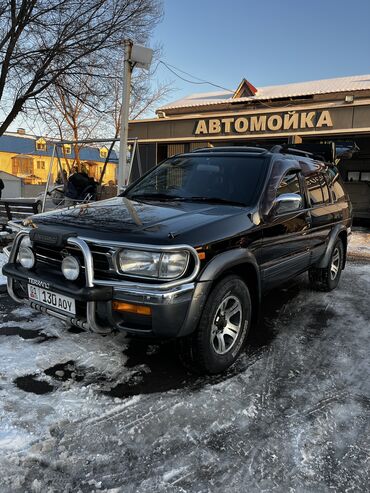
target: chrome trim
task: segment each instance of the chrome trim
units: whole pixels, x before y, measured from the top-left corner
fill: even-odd
[[[124,271],[120,268],[119,261],[119,255],[122,250],[143,251],[152,253],[160,253],[159,266],[158,272],[160,272],[162,261],[163,255],[168,252],[157,252],[153,250],[147,249],[122,248],[115,250],[112,256],[113,264],[115,267],[115,272],[119,275],[135,279],[154,280],[161,280],[174,281],[180,279],[186,271],[189,265],[190,257],[191,253],[188,246],[188,248],[184,248],[169,253],[177,253],[185,251],[188,255],[187,254],[186,264],[181,274],[170,279],[157,276],[148,276],[131,274]]]
[[[17,256],[20,244],[23,237],[28,235],[28,232],[24,230],[20,230],[16,235],[12,246],[8,261],[10,263],[15,263],[16,256]],[[14,282],[13,278],[7,277],[7,289],[9,294],[16,302],[21,303],[25,303],[25,301],[29,301],[21,298],[18,298],[14,291]]]
[[[77,246],[81,250],[84,257],[86,286],[91,288],[94,287],[94,273],[93,258],[89,247],[85,241],[78,237],[69,237],[66,243]],[[99,324],[96,319],[96,301],[91,301],[86,303],[87,309],[87,322],[91,330],[98,333],[104,334],[108,333],[112,331],[112,327],[104,327]]]
[[[127,243],[99,241],[82,237],[69,237],[67,243],[76,247],[82,252],[84,259],[86,286],[91,288],[96,285],[114,287],[114,297],[126,299],[135,299],[150,304],[167,304],[179,301],[185,296],[189,296],[195,287],[193,281],[199,272],[200,262],[196,250],[188,245],[161,246],[157,245],[147,245]],[[188,277],[173,281],[160,284],[139,283],[130,281],[107,281],[94,279],[94,268],[93,257],[87,241],[100,245],[112,245],[122,247],[131,247],[143,250],[151,249],[157,251],[171,251],[188,250],[195,260],[195,267],[193,273]],[[49,314],[78,326],[89,327],[92,331],[104,334],[111,332],[112,328],[100,325],[96,318],[96,301],[86,302],[86,312],[87,320],[75,318],[62,314],[28,299],[18,298],[14,291],[14,285],[13,278],[7,277],[7,285],[9,294],[16,302],[27,304],[41,312]],[[23,237],[29,235],[29,230],[24,229],[19,231],[15,237],[9,256],[9,263],[15,263],[20,244]]]
[[[181,302],[186,296],[194,291],[195,287],[195,283],[189,283],[172,288],[165,291],[161,291],[157,289],[143,289],[137,286],[131,286],[126,289],[114,289],[114,299],[121,300],[136,301],[136,302],[154,305],[160,305],[171,304],[175,302]]]
[[[4,247],[3,248],[3,252],[7,258],[9,258],[11,250],[11,246],[6,246]]]

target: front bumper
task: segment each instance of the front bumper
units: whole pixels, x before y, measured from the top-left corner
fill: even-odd
[[[43,313],[49,314],[79,327],[88,328],[99,333],[106,333],[113,329],[123,330],[138,335],[160,337],[177,337],[184,336],[195,330],[210,287],[210,282],[197,282],[193,280],[168,286],[146,285],[125,281],[108,282],[94,279],[93,261],[89,247],[86,241],[77,237],[68,238],[68,242],[81,249],[84,257],[86,282],[84,286],[79,286],[74,282],[67,281],[60,272],[36,268],[32,270],[25,269],[15,261],[21,241],[26,232],[22,232],[17,235],[9,257],[9,263],[2,268],[8,279],[8,291],[11,297],[18,302],[29,304],[33,308]],[[44,283],[48,289],[57,293],[74,298],[78,304],[77,315],[70,315],[27,298],[27,284],[35,281]],[[112,309],[112,300],[133,304],[149,306],[151,310],[151,316],[117,312]]]

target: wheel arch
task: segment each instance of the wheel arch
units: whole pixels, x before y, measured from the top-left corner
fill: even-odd
[[[249,289],[252,305],[252,324],[258,320],[261,298],[261,284],[258,264],[253,254],[249,251],[245,249],[238,249],[229,251],[218,255],[206,266],[200,277],[200,281],[208,281],[210,284],[209,292],[213,286],[225,277],[231,274],[237,275],[243,279]]]
[[[343,251],[344,255],[343,262],[343,269],[346,263],[347,251],[347,242],[348,244],[347,230],[346,226],[342,224],[337,224],[332,230],[330,234],[327,246],[324,255],[320,261],[315,267],[321,268],[325,268],[328,266],[334,246],[337,240],[340,239],[343,244]]]

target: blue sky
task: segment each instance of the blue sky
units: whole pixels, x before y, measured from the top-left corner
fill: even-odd
[[[163,50],[163,60],[202,79],[208,80],[226,88],[236,89],[243,76],[256,86],[272,85],[334,77],[370,74],[370,0],[265,0],[164,0],[165,18],[156,29],[152,44],[161,43]],[[168,100],[175,100],[187,94],[217,90],[211,86],[189,84],[178,79],[160,64],[156,73],[158,81],[173,81],[175,89]]]

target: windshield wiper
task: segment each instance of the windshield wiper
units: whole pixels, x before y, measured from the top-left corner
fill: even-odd
[[[175,200],[180,201],[199,201],[203,202],[216,203],[232,205],[241,206],[245,207],[247,205],[246,204],[242,202],[225,199],[218,197],[195,196],[190,196],[192,197],[183,197],[175,198]]]

